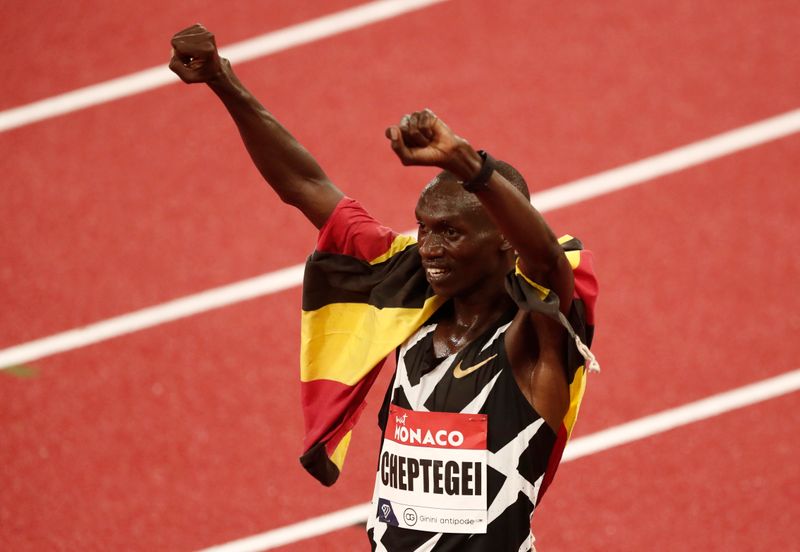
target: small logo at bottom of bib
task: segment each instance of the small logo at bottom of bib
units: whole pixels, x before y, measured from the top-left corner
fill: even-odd
[[[397,527],[399,523],[394,513],[391,503],[387,499],[380,498],[378,502],[377,512],[378,520]]]

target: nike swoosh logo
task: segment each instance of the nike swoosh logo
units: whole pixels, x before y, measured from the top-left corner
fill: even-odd
[[[498,356],[495,354],[490,357],[466,369],[461,369],[461,361],[457,364],[453,371],[453,376],[457,379],[463,378],[468,375],[477,370]]]

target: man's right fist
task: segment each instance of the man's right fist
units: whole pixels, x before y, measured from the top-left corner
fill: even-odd
[[[172,56],[169,66],[185,83],[197,83],[214,81],[221,73],[223,60],[219,57],[213,34],[200,24],[196,24],[175,34],[171,40],[172,48]]]

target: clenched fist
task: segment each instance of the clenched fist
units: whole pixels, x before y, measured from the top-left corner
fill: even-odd
[[[391,147],[404,165],[438,166],[466,180],[472,177],[480,168],[480,158],[467,141],[457,135],[429,109],[404,115],[399,124],[386,129],[386,135],[391,141]]]
[[[200,24],[195,24],[175,34],[171,40],[172,48],[172,56],[169,66],[185,83],[208,83],[219,77],[223,70],[223,65],[229,63],[224,59],[220,58],[213,34]]]

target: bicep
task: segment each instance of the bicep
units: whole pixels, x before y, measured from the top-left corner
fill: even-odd
[[[334,211],[344,195],[329,179],[325,179],[299,181],[296,185],[288,188],[289,191],[278,192],[282,201],[297,208],[317,229],[321,229]]]

